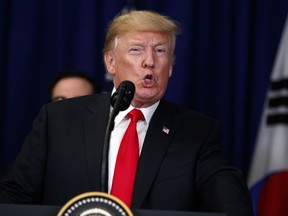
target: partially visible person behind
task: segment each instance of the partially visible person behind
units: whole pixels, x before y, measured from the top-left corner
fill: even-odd
[[[93,79],[83,72],[79,70],[65,70],[58,74],[54,79],[51,85],[50,90],[50,98],[52,102],[70,98],[88,95],[98,93],[102,92],[101,91],[101,87]]]
[[[50,99],[52,102],[59,101],[65,99],[93,94],[100,93],[102,90],[101,86],[93,79],[89,76],[83,71],[79,70],[64,70],[57,74],[55,78],[53,80],[50,86],[49,95]],[[5,168],[5,169],[0,171],[0,177],[6,173],[9,169],[10,167]]]

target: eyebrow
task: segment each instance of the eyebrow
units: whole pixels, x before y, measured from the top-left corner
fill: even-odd
[[[131,41],[127,43],[127,47],[134,46],[145,46],[147,45],[143,42],[139,41],[134,40],[136,41]],[[152,45],[152,47],[162,46],[166,46],[169,47],[169,45],[168,41],[161,41],[157,42],[158,43]]]

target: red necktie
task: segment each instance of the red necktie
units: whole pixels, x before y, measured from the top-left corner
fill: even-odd
[[[143,113],[139,109],[134,109],[128,113],[128,117],[132,119],[131,120],[129,125],[122,139],[119,149],[117,157],[112,185],[111,194],[117,197],[123,201],[128,207],[131,207],[131,203],[134,185],[134,181],[135,179],[139,156],[139,143],[137,131],[136,129],[137,121],[144,119]]]

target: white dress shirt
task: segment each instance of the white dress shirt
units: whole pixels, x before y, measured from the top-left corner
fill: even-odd
[[[123,111],[119,112],[119,114],[115,117],[115,121],[114,128],[111,133],[109,149],[108,178],[108,191],[110,194],[112,184],[117,155],[120,145],[123,136],[130,122],[130,118],[127,117],[127,115],[131,110],[135,108],[131,105],[130,104],[129,108]],[[138,109],[141,110],[143,114],[145,119],[142,121],[138,121],[137,124],[137,129],[139,141],[139,156],[141,153],[141,149],[142,151],[143,144],[148,127],[149,124],[153,114],[159,104],[159,101],[151,106],[146,108],[142,108]]]

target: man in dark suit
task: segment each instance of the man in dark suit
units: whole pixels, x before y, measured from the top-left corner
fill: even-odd
[[[99,191],[101,187],[101,167],[103,146],[106,128],[111,108],[110,99],[112,94],[124,80],[131,80],[135,85],[136,89],[134,97],[128,109],[120,112],[115,119],[115,125],[110,138],[109,159],[107,183],[107,191],[111,193],[117,154],[121,140],[129,122],[126,116],[134,108],[141,110],[145,119],[137,123],[137,129],[139,137],[139,161],[135,181],[131,208],[217,212],[223,212],[233,216],[253,216],[249,193],[244,179],[240,171],[232,166],[219,145],[221,138],[220,128],[216,121],[202,114],[194,112],[162,99],[165,93],[169,78],[172,74],[174,59],[175,37],[180,30],[174,21],[169,18],[153,12],[145,11],[135,11],[116,17],[110,25],[107,34],[103,54],[105,65],[114,82],[114,90],[108,94],[98,94],[71,99],[45,105],[34,122],[33,129],[26,139],[22,149],[10,173],[0,181],[0,202],[48,204],[62,205],[70,199],[79,194],[90,191]]]

